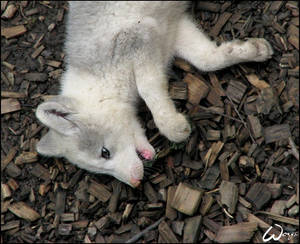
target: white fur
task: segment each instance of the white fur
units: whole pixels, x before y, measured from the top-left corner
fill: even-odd
[[[91,171],[113,175],[125,183],[135,186],[132,180],[140,180],[143,176],[143,170],[142,161],[138,158],[136,150],[146,155],[154,156],[154,149],[149,143],[136,117],[136,102],[139,96],[144,100],[151,111],[155,122],[161,133],[171,140],[177,142],[185,140],[189,135],[191,131],[190,125],[182,114],[178,113],[168,94],[168,82],[166,71],[174,55],[184,58],[203,71],[211,71],[223,68],[240,62],[251,61],[263,61],[271,57],[273,52],[269,43],[263,39],[250,39],[246,42],[236,41],[224,43],[219,47],[197,28],[186,12],[188,3],[180,1],[168,2],[145,1],[141,2],[113,2],[109,1],[95,2],[83,2],[71,1],[67,30],[66,50],[68,67],[62,78],[60,98],[46,103],[38,108],[37,117],[50,128],[50,132],[42,139],[37,148],[40,153],[51,156],[63,156],[79,166]],[[99,151],[103,146],[111,151],[111,158],[107,160],[99,156]]]

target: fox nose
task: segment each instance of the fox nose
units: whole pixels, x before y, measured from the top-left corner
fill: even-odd
[[[134,188],[139,186],[141,182],[140,180],[133,178],[131,178],[130,181],[130,183]]]
[[[142,162],[137,162],[131,166],[130,171],[130,180],[129,178],[130,183],[133,187],[137,187],[140,183],[143,178],[144,172],[144,170]]]

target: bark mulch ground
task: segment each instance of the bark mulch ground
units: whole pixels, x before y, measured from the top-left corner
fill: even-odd
[[[60,76],[65,68],[63,46],[65,35],[65,23],[68,7],[67,2],[43,1],[1,1],[1,205],[1,243],[31,242],[85,242],[89,243],[134,241],[145,242],[263,242],[263,238],[269,238],[271,234],[281,242],[298,242],[299,226],[299,57],[299,7],[297,1],[207,1],[192,4],[190,10],[199,25],[218,43],[236,38],[244,40],[248,37],[264,37],[272,44],[275,53],[271,59],[263,63],[243,63],[220,71],[208,73],[200,72],[183,60],[177,58],[170,73],[170,93],[179,111],[184,112],[190,119],[193,129],[192,135],[187,142],[179,144],[170,143],[166,138],[160,135],[146,106],[142,104],[139,113],[149,139],[157,152],[157,158],[146,167],[147,178],[139,189],[133,189],[109,176],[92,174],[76,167],[63,159],[40,157],[35,150],[35,145],[47,129],[36,120],[34,113],[37,105],[49,96],[58,94]],[[263,236],[268,229],[270,234]]]

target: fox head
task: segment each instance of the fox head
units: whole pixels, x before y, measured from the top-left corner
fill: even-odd
[[[37,152],[46,156],[63,157],[79,167],[93,172],[111,175],[123,182],[133,187],[138,186],[143,177],[143,159],[149,160],[153,158],[155,153],[154,149],[148,142],[141,127],[134,117],[130,118],[130,113],[126,108],[119,104],[116,107],[111,100],[108,104],[102,104],[107,109],[99,110],[96,114],[83,112],[79,107],[80,102],[76,99],[63,96],[57,96],[39,105],[36,111],[37,118],[45,125],[49,128],[49,132],[41,139],[37,145]]]

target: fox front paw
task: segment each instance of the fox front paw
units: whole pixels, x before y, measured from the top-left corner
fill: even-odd
[[[178,113],[174,116],[169,118],[170,119],[165,120],[161,123],[157,124],[158,127],[161,133],[165,135],[169,140],[175,142],[179,142],[183,141],[189,136],[191,132],[191,128],[188,122],[185,117],[182,114]]]
[[[259,62],[261,62],[266,61],[266,60],[271,58],[274,52],[270,44],[266,39],[262,38],[251,38],[247,40],[246,44],[253,47],[249,47],[254,50],[255,50],[253,54],[252,61]]]
[[[225,45],[227,55],[236,58],[242,62],[254,61],[255,62],[262,62],[270,58],[273,54],[273,50],[269,42],[263,38],[249,38],[247,41],[235,40]]]

